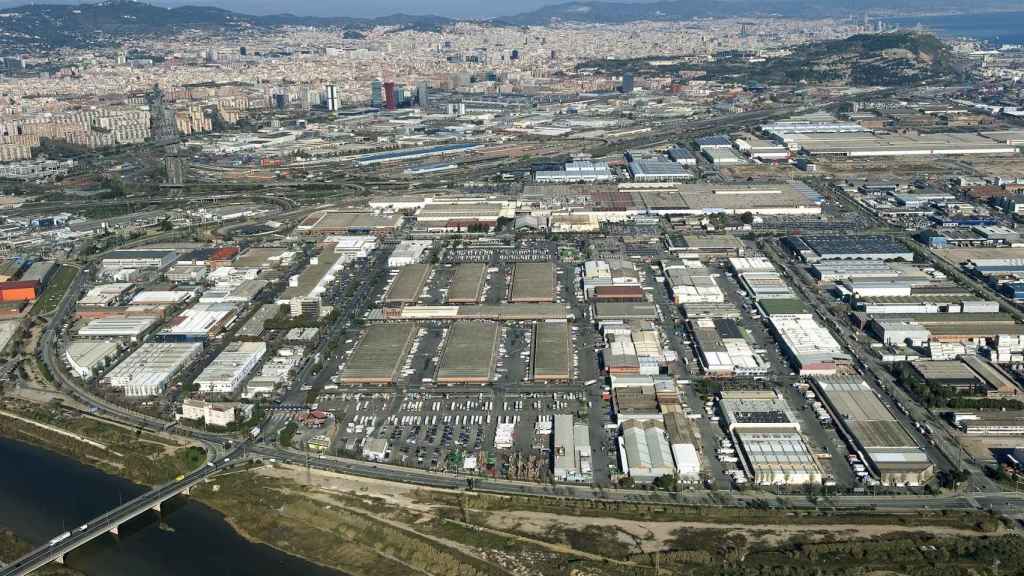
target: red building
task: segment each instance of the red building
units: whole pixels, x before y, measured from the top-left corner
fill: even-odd
[[[12,281],[0,283],[0,301],[6,302],[32,300],[36,299],[38,295],[40,286],[40,282],[35,279],[30,281]]]
[[[385,107],[389,110],[395,110],[397,107],[397,99],[396,86],[394,82],[385,82],[383,85],[385,100]]]

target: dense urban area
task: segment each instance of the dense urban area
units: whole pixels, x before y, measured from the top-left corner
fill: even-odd
[[[53,450],[153,489],[44,543],[0,534],[0,574],[72,573],[77,549],[175,498],[193,498],[220,512],[246,537],[346,574],[997,574],[1018,573],[1024,554],[1024,321],[1024,89],[1024,46],[936,36],[871,17],[787,17],[519,25],[475,22],[208,25],[190,20],[168,32],[62,37],[30,32],[44,23],[69,31],[76,17],[165,9],[118,1],[90,6],[9,8],[0,68],[0,435]]]

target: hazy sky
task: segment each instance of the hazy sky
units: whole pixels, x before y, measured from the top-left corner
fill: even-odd
[[[249,14],[273,14],[286,12],[298,15],[370,17],[388,15],[400,12],[411,14],[433,14],[452,17],[481,18],[510,15],[530,11],[545,5],[563,3],[567,0],[516,0],[512,1],[462,0],[293,0],[285,1],[271,0],[155,0],[157,4],[171,6],[188,4],[195,5],[213,5]],[[645,0],[624,0],[632,3]]]

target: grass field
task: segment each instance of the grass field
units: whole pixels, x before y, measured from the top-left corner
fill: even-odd
[[[65,265],[60,265],[42,294],[35,304],[33,310],[36,314],[45,315],[51,313],[56,309],[64,295],[74,280],[78,272],[77,268]]]

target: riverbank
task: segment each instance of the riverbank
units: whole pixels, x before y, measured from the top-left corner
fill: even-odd
[[[937,556],[951,569],[984,575],[997,557],[1002,563],[1024,564],[1024,540],[997,516],[977,511],[924,511],[895,514],[864,511],[762,509],[655,505],[533,497],[505,497],[452,490],[439,490],[277,464],[265,463],[221,474],[196,487],[190,496],[236,539],[243,538],[256,548],[310,563],[308,570],[336,570],[352,576],[404,575],[505,576],[533,575],[622,576],[688,573],[698,576],[727,573],[783,573],[804,576],[842,565],[868,573],[892,568],[895,557],[903,574],[927,574]],[[150,479],[174,473],[189,463],[178,455],[184,445],[50,406],[20,405],[16,415],[46,424],[40,427],[0,415],[0,436],[14,437],[117,475]],[[203,540],[206,532],[198,530],[193,533]],[[138,471],[139,465],[156,471]]]
[[[0,436],[26,443],[66,456],[105,472],[148,486],[154,486],[196,469],[205,462],[205,450],[176,440],[102,421],[62,407],[58,404],[39,405],[17,400],[6,400],[0,406]]]

